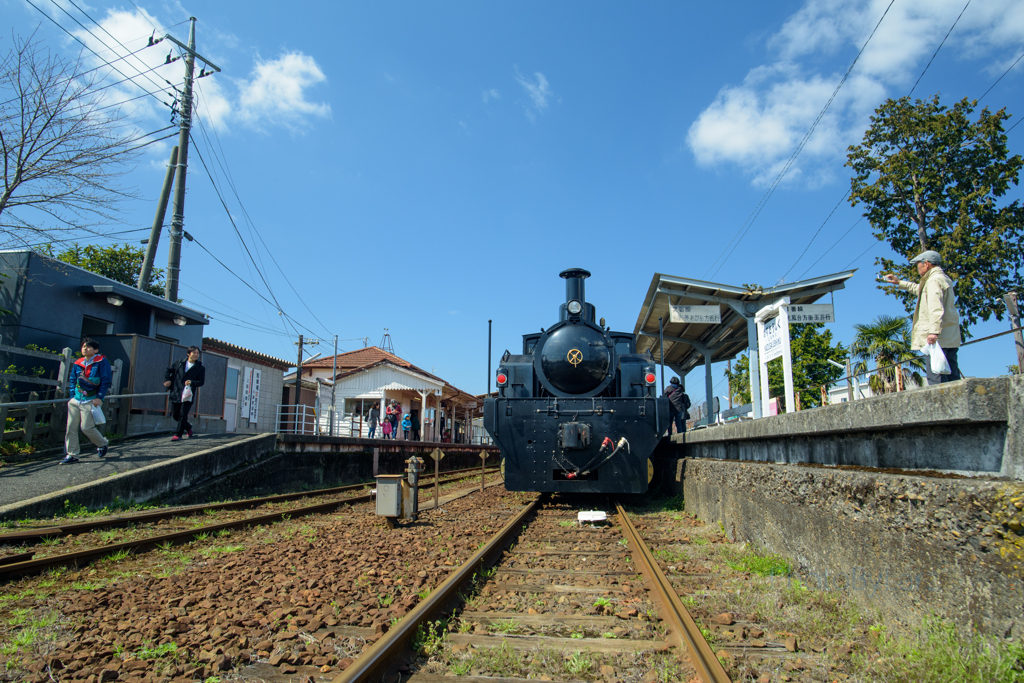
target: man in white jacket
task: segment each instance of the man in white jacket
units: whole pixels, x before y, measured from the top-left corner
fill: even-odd
[[[921,280],[919,284],[900,280],[892,273],[884,275],[885,280],[917,295],[918,299],[913,318],[911,350],[923,350],[926,344],[937,343],[944,353],[951,370],[949,374],[940,375],[932,372],[930,364],[926,363],[927,383],[932,385],[960,379],[957,357],[958,350],[962,343],[958,313],[955,303],[953,283],[941,267],[941,255],[928,249],[911,260],[911,264],[916,264]]]

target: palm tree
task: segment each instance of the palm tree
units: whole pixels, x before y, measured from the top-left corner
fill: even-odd
[[[869,385],[875,394],[888,393],[898,390],[897,378],[898,372],[902,375],[902,385],[906,387],[906,381],[911,378],[920,384],[921,375],[913,369],[924,367],[921,357],[911,351],[909,322],[905,317],[884,315],[880,315],[872,323],[855,325],[856,335],[850,347],[851,356],[859,362],[854,367],[854,372],[858,374],[868,372],[868,361],[874,359],[876,370],[869,378]],[[888,368],[896,363],[901,365]]]

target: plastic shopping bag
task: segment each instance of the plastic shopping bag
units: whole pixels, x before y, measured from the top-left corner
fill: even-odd
[[[182,402],[193,401],[193,393],[190,385],[186,385],[183,391],[182,396]]]
[[[937,343],[925,345],[924,351],[927,358],[928,366],[933,374],[951,374],[951,369],[945,355],[941,348]]]
[[[91,411],[93,419],[95,425],[102,425],[106,423],[106,419],[101,406],[91,405]]]

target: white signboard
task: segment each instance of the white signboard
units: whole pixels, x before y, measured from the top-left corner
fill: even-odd
[[[791,324],[796,323],[831,323],[835,321],[833,304],[803,304],[801,305],[790,305],[786,307],[789,315],[789,321]]]
[[[720,309],[718,305],[670,305],[670,322],[677,323],[706,323],[717,324],[721,323]]]
[[[766,363],[783,355],[784,350],[782,329],[782,325],[780,315],[765,322],[764,326],[761,362]]]
[[[248,418],[251,423],[257,422],[258,415],[260,388],[261,372],[259,369],[251,369],[251,395],[249,399],[249,407]]]
[[[250,411],[250,406],[251,390],[253,370],[252,368],[245,368],[243,371],[243,385],[242,404],[240,414],[243,416],[248,416]]]

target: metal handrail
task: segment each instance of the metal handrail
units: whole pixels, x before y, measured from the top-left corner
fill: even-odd
[[[55,404],[68,402],[71,397],[65,398],[57,398],[44,400],[4,403],[0,403],[0,408],[14,408],[27,406]],[[161,392],[130,394],[111,394],[106,396],[103,400],[108,400],[128,398],[150,397],[159,396],[167,396],[167,391]]]

